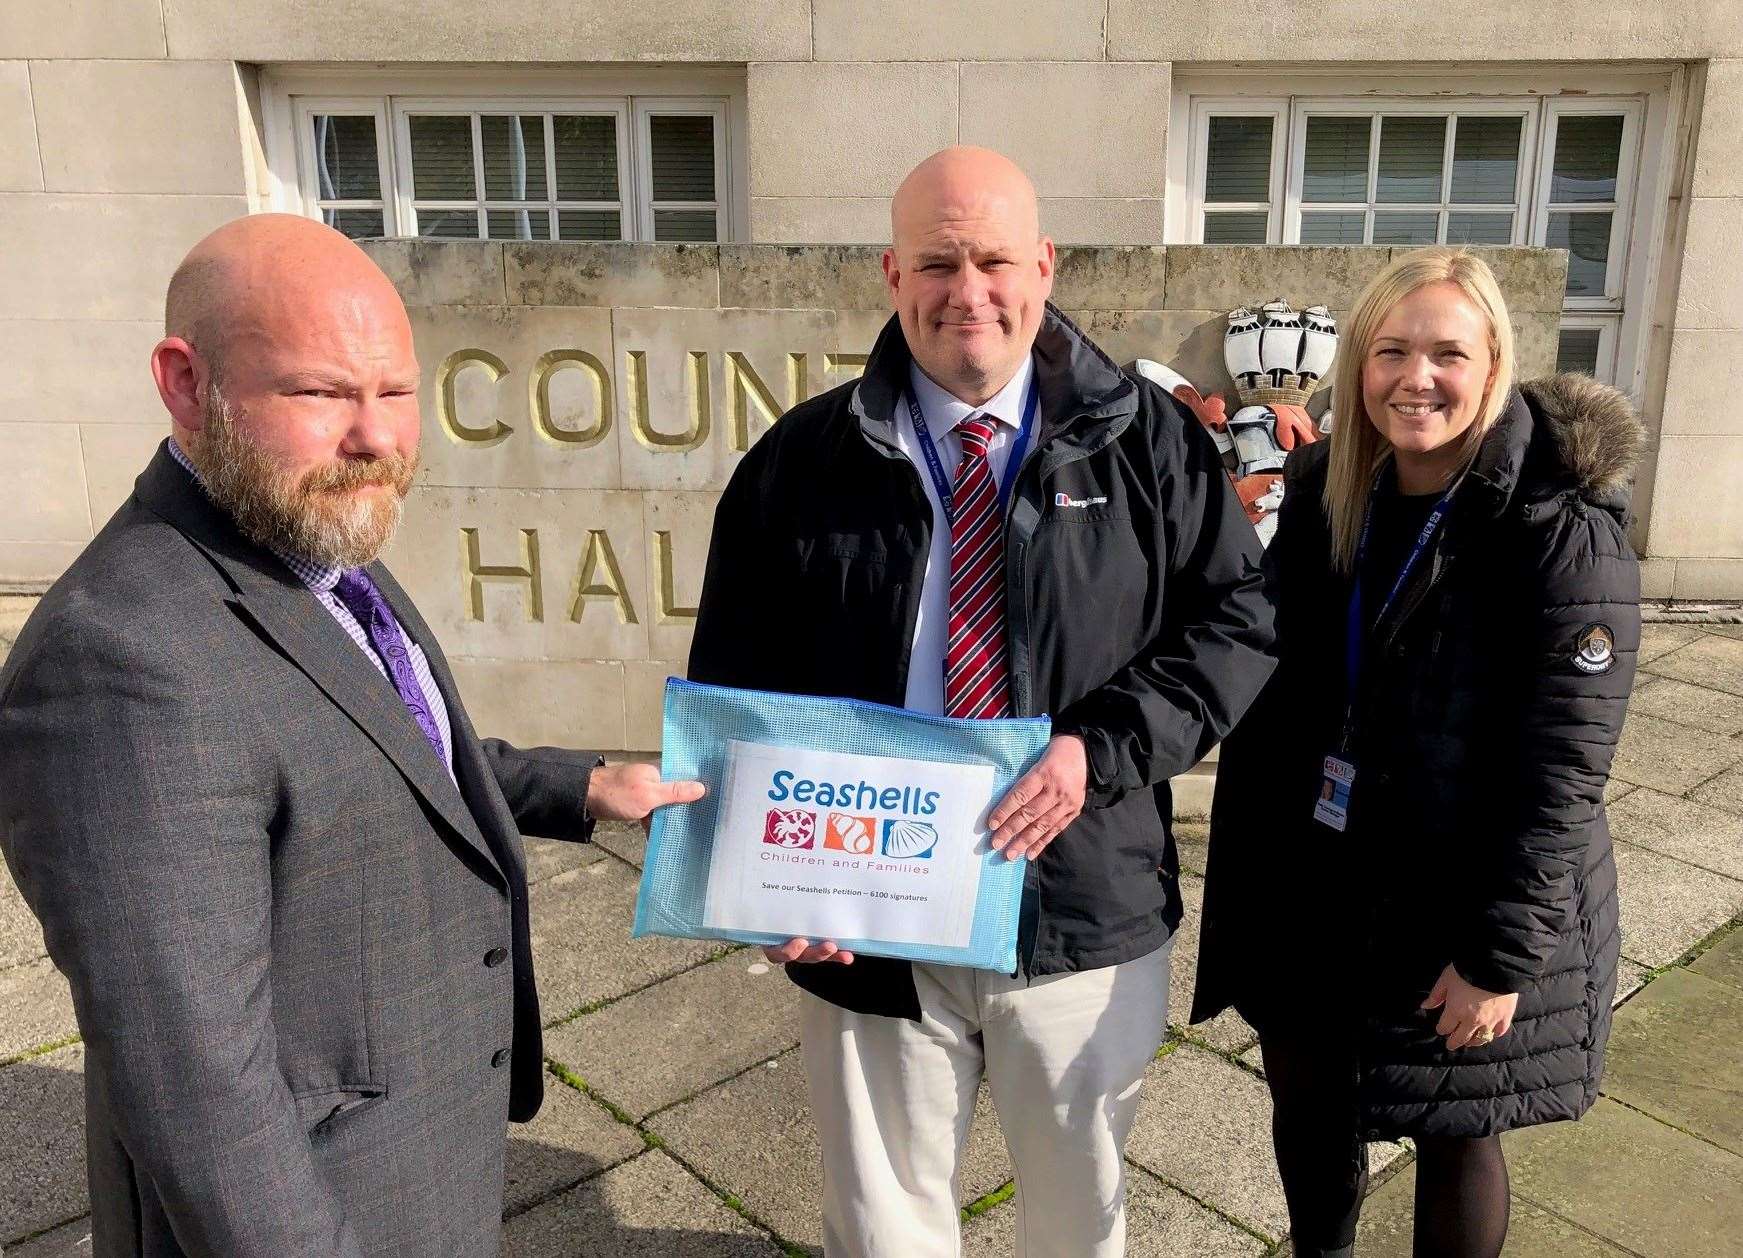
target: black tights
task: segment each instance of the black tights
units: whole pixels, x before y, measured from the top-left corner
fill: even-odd
[[[1291,1220],[1291,1233],[1297,1258],[1331,1258],[1350,1253],[1368,1180],[1366,1150],[1358,1124],[1356,1063],[1346,1048],[1287,1037],[1261,1037],[1267,1082],[1273,1097],[1273,1143]],[[1498,1258],[1505,1238],[1509,1218],[1508,1177],[1498,1135],[1478,1138],[1438,1137],[1417,1140],[1414,1258]]]

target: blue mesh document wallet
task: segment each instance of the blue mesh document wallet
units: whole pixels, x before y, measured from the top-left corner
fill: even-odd
[[[1006,860],[987,844],[986,814],[1043,752],[1052,732],[1048,718],[961,721],[872,703],[708,686],[672,678],[664,691],[662,776],[703,781],[709,793],[701,801],[656,812],[646,853],[633,933],[778,944],[791,937],[828,938],[857,953],[1013,972],[1025,864]]]

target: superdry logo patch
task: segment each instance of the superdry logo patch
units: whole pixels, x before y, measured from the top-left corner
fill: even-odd
[[[1601,623],[1595,623],[1585,626],[1580,633],[1571,662],[1581,671],[1587,674],[1596,675],[1608,673],[1614,665],[1614,635],[1610,627]]]
[[[1106,496],[1099,496],[1079,499],[1075,499],[1063,492],[1057,492],[1054,497],[1054,506],[1060,508],[1084,508],[1099,505],[1105,505],[1108,500]]]

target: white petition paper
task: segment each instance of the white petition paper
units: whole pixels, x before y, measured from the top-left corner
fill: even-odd
[[[704,924],[710,928],[762,932],[819,940],[829,938],[965,947],[970,940],[995,779],[993,767],[794,749],[731,740],[727,745],[723,790],[710,865]]]

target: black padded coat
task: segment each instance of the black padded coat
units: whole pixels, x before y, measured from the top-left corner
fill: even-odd
[[[1523,386],[1488,433],[1439,533],[1370,639],[1357,705],[1356,778],[1344,834],[1312,820],[1326,754],[1336,746],[1345,707],[1344,642],[1350,580],[1331,571],[1329,531],[1322,506],[1330,443],[1307,445],[1290,458],[1280,527],[1265,562],[1277,606],[1280,664],[1265,693],[1224,746],[1214,803],[1195,1022],[1233,1005],[1264,1034],[1266,1026],[1352,1035],[1357,1044],[1363,1136],[1481,1135],[1582,1114],[1596,1099],[1619,952],[1616,877],[1602,797],[1632,680],[1639,637],[1638,566],[1624,534],[1629,482],[1642,440],[1639,424],[1621,395],[1584,377],[1561,376]],[[1488,1046],[1448,1052],[1421,1003],[1448,962],[1477,987],[1521,995],[1511,1033]]]

